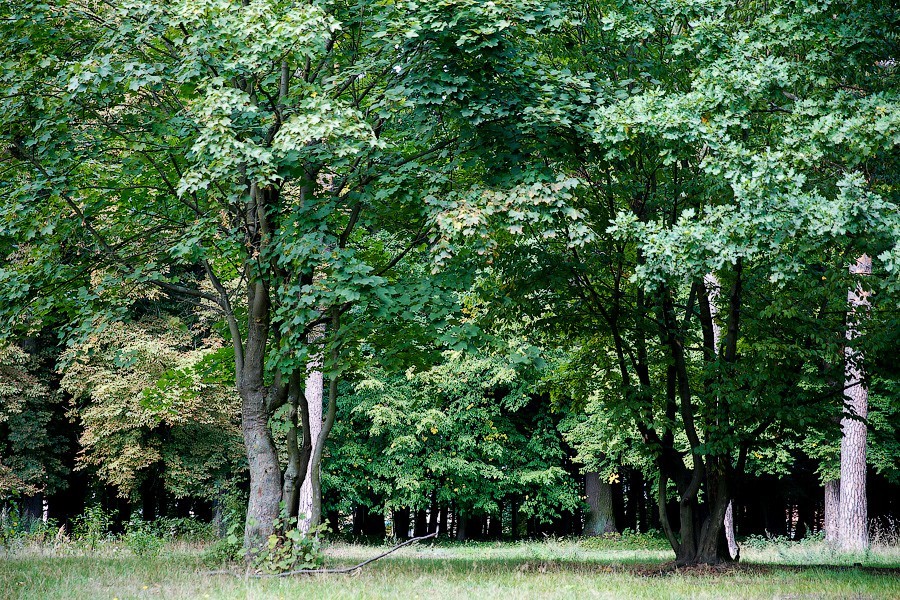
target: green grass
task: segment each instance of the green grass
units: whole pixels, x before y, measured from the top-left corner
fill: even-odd
[[[0,599],[60,599],[239,598],[244,599],[345,598],[464,598],[468,599],[573,598],[900,598],[900,551],[893,549],[880,550],[863,557],[841,557],[810,545],[791,548],[745,548],[745,562],[739,567],[722,571],[705,569],[660,573],[662,565],[671,558],[671,553],[653,549],[602,548],[592,549],[575,541],[548,541],[543,543],[439,545],[422,545],[405,548],[351,575],[322,575],[275,579],[249,579],[227,575],[209,575],[197,547],[170,545],[156,558],[137,558],[120,545],[108,544],[92,555],[73,550],[28,549],[0,561]],[[337,543],[326,548],[330,565],[351,565],[380,552],[380,548]],[[801,559],[819,566],[797,567]],[[820,566],[825,563],[850,566]],[[864,567],[851,566],[861,560]]]

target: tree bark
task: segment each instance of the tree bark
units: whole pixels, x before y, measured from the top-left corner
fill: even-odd
[[[582,533],[587,536],[593,536],[616,532],[615,519],[613,508],[612,487],[609,483],[602,481],[597,472],[587,472],[585,476],[585,491],[589,509]]]
[[[825,481],[824,488],[824,525],[826,542],[830,544],[837,544],[839,537],[840,509],[840,480]]]
[[[312,448],[316,447],[320,438],[323,422],[322,418],[323,406],[324,379],[321,369],[321,355],[317,355],[310,363],[306,379],[304,392],[308,413],[308,435]],[[309,531],[311,527],[314,507],[314,484],[313,470],[319,465],[314,465],[314,460],[308,462],[305,478],[299,492],[298,526],[305,533]],[[303,439],[307,437],[306,432]]]
[[[734,521],[734,501],[729,501],[725,514],[724,525],[726,539],[728,547],[729,555],[732,560],[738,560],[739,556],[739,547],[736,541]]]
[[[841,448],[839,545],[842,550],[858,552],[866,550],[869,544],[867,528],[866,462],[868,394],[863,378],[863,353],[852,346],[858,336],[857,325],[857,313],[868,306],[867,294],[860,285],[848,292],[848,303],[850,307],[848,318],[845,377],[845,412],[841,422],[842,431]],[[864,255],[849,269],[851,273],[865,276],[871,274],[872,268],[871,258]]]
[[[411,518],[411,513],[409,508],[401,508],[393,511],[392,518],[392,526],[394,537],[395,539],[400,541],[409,539],[409,533]]]
[[[282,493],[281,470],[274,442],[268,427],[268,415],[265,409],[265,391],[259,387],[243,390],[242,417],[242,428],[248,462],[250,478],[250,491],[245,529],[245,547],[249,549],[260,548],[272,533],[274,521],[277,517]]]
[[[713,273],[709,273],[704,276],[704,287],[707,292],[707,303],[709,314],[709,322],[712,335],[712,358],[714,359],[718,354],[721,342],[721,327],[717,321],[718,313],[717,301],[720,295],[720,285],[717,276]],[[732,560],[737,560],[739,556],[739,547],[736,541],[734,526],[733,505],[733,500],[729,499],[725,513],[723,524],[729,555]]]

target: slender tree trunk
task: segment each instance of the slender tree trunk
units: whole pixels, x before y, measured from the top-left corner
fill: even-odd
[[[404,540],[409,539],[409,533],[411,517],[410,508],[403,508],[393,511],[392,518],[392,525],[394,537],[397,540]]]
[[[433,491],[431,495],[431,503],[429,512],[428,533],[430,534],[438,531],[438,516],[439,508],[437,502],[437,497],[436,492]]]
[[[840,480],[825,481],[824,488],[824,525],[826,542],[830,544],[837,544],[839,537],[840,501]]]
[[[856,328],[859,310],[868,307],[867,294],[860,285],[848,293],[848,303],[850,307],[848,318],[845,377],[845,414],[841,422],[842,431],[841,450],[839,545],[843,551],[862,551],[868,549],[866,475],[866,454],[868,399],[868,392],[863,380],[863,353],[852,347],[858,335]],[[852,274],[871,275],[872,267],[871,259],[864,254],[850,270]]]
[[[324,381],[321,369],[321,357],[317,356],[311,361],[306,379],[304,393],[308,409],[309,437],[312,447],[315,448],[321,435],[322,423]],[[298,526],[304,533],[309,531],[312,524],[312,520],[314,504],[314,479],[312,471],[319,465],[313,465],[314,461],[310,460],[307,465],[307,471],[299,495],[299,511]]]
[[[428,527],[426,514],[425,510],[417,510],[415,514],[414,525],[414,537],[420,537],[426,535],[428,532]]]
[[[616,532],[615,519],[613,508],[612,485],[601,480],[598,472],[587,472],[585,476],[585,488],[587,501],[589,508],[588,515],[583,530],[583,535],[593,536]]]
[[[718,308],[717,301],[720,295],[720,285],[717,276],[713,273],[709,273],[704,276],[704,286],[707,292],[707,298],[709,314],[709,321],[712,332],[713,357],[718,355],[722,337],[720,324],[717,320],[718,314]],[[739,547],[736,541],[734,526],[733,499],[729,499],[726,508],[723,525],[730,559],[737,560],[739,556]]]
[[[739,547],[736,541],[734,521],[734,501],[729,501],[726,509],[724,523],[725,533],[728,547],[729,555],[733,560],[737,560],[739,557]]]
[[[289,402],[289,427],[286,437],[288,463],[284,473],[282,493],[282,503],[288,517],[296,517],[299,509],[300,488],[302,484],[302,479],[306,474],[308,459],[308,454],[298,441],[298,431],[299,397],[303,392],[299,385],[299,376],[293,376],[290,381],[288,394]],[[307,460],[302,460],[305,453]]]

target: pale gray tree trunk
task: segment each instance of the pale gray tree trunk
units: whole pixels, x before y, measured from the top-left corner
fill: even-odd
[[[863,354],[852,346],[858,336],[857,326],[858,313],[869,306],[867,295],[862,285],[858,285],[848,292],[849,313],[845,354],[845,411],[841,423],[842,432],[841,447],[839,543],[843,551],[863,551],[868,548],[866,477],[866,456],[868,393],[863,381]],[[857,261],[856,265],[850,267],[850,273],[866,276],[872,273],[871,258],[864,254]]]
[[[708,294],[708,300],[711,317],[713,336],[713,345],[718,355],[721,337],[721,328],[717,320],[718,312],[718,307],[716,303],[720,294],[720,285],[718,279],[715,274],[709,273],[704,276],[704,285]],[[730,555],[734,560],[739,556],[739,547],[736,541],[734,522],[733,500],[729,499],[725,513],[723,525]]]
[[[824,485],[824,520],[825,536],[826,542],[834,545],[838,543],[839,537],[840,501],[840,479],[835,480],[826,481]]]
[[[322,365],[321,354],[317,354],[310,362],[305,385],[305,397],[307,402],[309,414],[309,438],[313,448],[317,446],[322,431],[323,415],[324,378],[321,369]],[[309,531],[310,527],[316,525],[314,518],[314,510],[321,491],[316,484],[319,478],[313,476],[313,470],[320,468],[317,460],[308,460],[306,476],[300,489],[298,527],[305,533]],[[319,338],[324,333],[320,331]]]
[[[587,502],[589,506],[589,510],[583,531],[583,535],[593,536],[616,532],[611,485],[601,479],[597,472],[587,472],[585,476],[585,489]]]

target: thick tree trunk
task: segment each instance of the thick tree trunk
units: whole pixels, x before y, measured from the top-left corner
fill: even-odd
[[[825,482],[824,487],[824,525],[826,542],[830,544],[837,544],[839,537],[840,501],[840,479]]]
[[[868,395],[863,379],[863,354],[852,347],[858,334],[856,329],[857,311],[868,306],[867,295],[861,285],[847,293],[850,312],[847,333],[848,344],[845,353],[846,366],[845,371],[845,414],[841,422],[842,432],[841,449],[839,547],[845,551],[863,551],[868,548],[866,477],[866,454]],[[871,274],[872,266],[870,257],[863,255],[849,271],[863,276]]]
[[[457,518],[456,537],[456,541],[466,541],[468,538],[468,527],[470,520],[470,518],[463,514],[458,514]]]
[[[680,565],[713,564],[720,564],[729,560],[727,545],[724,533],[724,520],[728,504],[727,494],[721,493],[726,490],[723,482],[708,486],[717,489],[714,497],[707,499],[706,504],[709,512],[705,518],[701,518],[699,507],[696,502],[687,510],[682,510],[681,544],[676,554],[676,563]]]
[[[585,488],[587,501],[589,508],[582,535],[593,536],[617,532],[613,507],[612,486],[608,483],[601,480],[598,472],[587,472],[585,476]]]
[[[265,406],[265,391],[261,387],[243,391],[242,428],[248,462],[250,478],[250,489],[245,530],[245,547],[249,549],[261,547],[273,531],[273,525],[278,513],[282,494],[281,479],[281,471],[275,445],[268,427],[268,416]]]
[[[440,508],[440,513],[438,527],[438,535],[441,536],[445,535],[449,535],[448,526],[448,507],[445,505]]]
[[[500,512],[490,516],[487,531],[487,536],[493,540],[501,540],[503,536],[502,519],[502,506]]]

